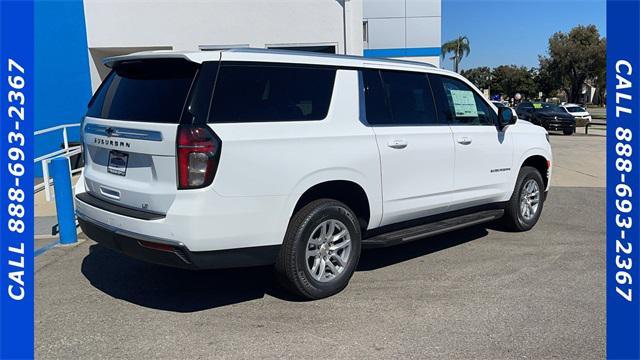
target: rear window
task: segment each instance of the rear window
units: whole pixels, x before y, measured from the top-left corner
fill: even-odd
[[[270,64],[223,64],[220,68],[214,92],[209,122],[216,123],[252,122],[301,121],[321,120],[326,117],[329,107],[333,90],[336,70],[331,68],[293,66]]]
[[[147,122],[172,123],[178,123],[193,80],[197,72],[198,65],[183,59],[147,59],[127,61],[117,64],[98,90],[89,104],[87,116],[108,119]]]

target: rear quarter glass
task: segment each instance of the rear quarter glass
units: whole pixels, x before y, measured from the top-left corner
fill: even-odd
[[[146,59],[125,61],[116,64],[111,72],[100,87],[89,104],[87,116],[105,119],[144,122],[171,123],[179,123],[191,88],[199,68],[198,64],[182,59]]]
[[[259,63],[222,63],[215,83],[209,123],[242,123],[323,120],[327,115],[333,91],[336,69],[327,67],[305,66],[298,66],[285,64]]]

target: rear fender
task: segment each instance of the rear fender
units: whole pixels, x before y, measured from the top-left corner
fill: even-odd
[[[377,182],[368,180],[363,174],[348,168],[332,168],[328,169],[322,169],[309,174],[300,180],[296,185],[287,200],[286,210],[288,214],[287,221],[293,214],[296,204],[305,192],[316,185],[331,181],[347,181],[352,182],[360,186],[364,191],[369,201],[370,215],[368,226],[369,229],[379,226],[382,216],[382,201],[379,177]]]

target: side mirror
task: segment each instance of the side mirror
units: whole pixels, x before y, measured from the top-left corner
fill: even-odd
[[[512,110],[510,108],[504,107],[500,107],[498,113],[498,126],[500,130],[504,129],[507,125],[515,124],[517,119],[514,115]]]

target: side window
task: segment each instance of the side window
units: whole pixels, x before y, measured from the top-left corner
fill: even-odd
[[[392,125],[393,123],[380,75],[379,70],[361,70],[364,89],[364,95],[366,119],[370,125]]]
[[[533,105],[530,103],[521,103],[518,107],[517,109],[524,112],[529,112],[533,109]]]
[[[211,98],[219,64],[217,62],[205,62],[201,65],[197,76],[191,91],[190,97],[188,101],[185,110],[182,115],[181,123],[206,123],[206,122],[211,101]]]
[[[363,74],[367,122],[371,125],[391,125],[402,126],[437,124],[437,116],[433,99],[426,74],[400,71],[372,70],[362,70]]]
[[[426,74],[422,73],[417,73],[397,71],[385,71],[381,71],[382,80],[389,103],[393,120],[395,124],[417,125],[432,124],[437,124],[437,119],[433,99]]]
[[[439,117],[447,119],[453,125],[495,125],[496,114],[486,101],[465,83],[459,80],[445,76],[430,74],[429,78],[433,87],[438,103]]]
[[[331,68],[311,67],[283,66],[270,64],[221,64],[214,91],[209,122],[218,123],[254,122],[300,121],[323,120],[327,115],[332,95],[336,70]]]

